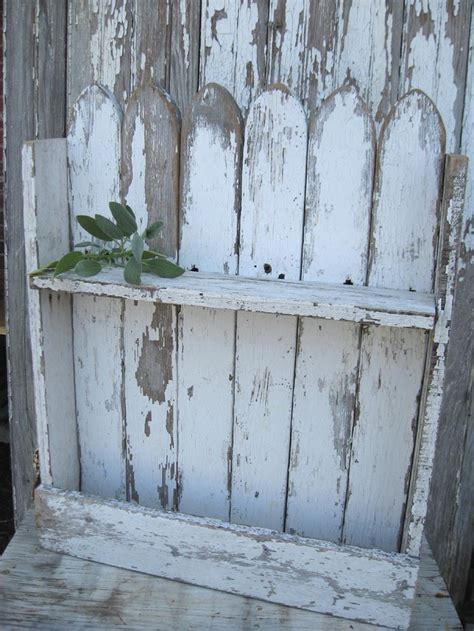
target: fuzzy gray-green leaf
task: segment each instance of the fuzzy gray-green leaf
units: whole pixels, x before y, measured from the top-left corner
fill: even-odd
[[[184,273],[184,269],[172,262],[166,259],[158,258],[153,259],[146,259],[143,263],[143,269],[161,277],[168,278],[174,278],[179,276]]]
[[[83,277],[90,277],[95,275],[100,272],[102,268],[101,264],[97,261],[88,259],[83,259],[77,263],[74,269],[75,273]]]
[[[110,202],[109,207],[112,214],[119,227],[125,236],[130,237],[133,233],[137,231],[137,224],[132,212],[126,207],[121,204],[116,202]]]
[[[54,277],[60,274],[75,268],[76,264],[83,259],[84,254],[81,252],[74,251],[68,253],[61,258],[56,264],[54,272]]]
[[[139,262],[142,260],[142,256],[144,251],[144,242],[142,237],[136,233],[132,236],[131,245],[132,252],[136,260]]]
[[[127,282],[134,285],[139,285],[141,281],[142,263],[136,260],[136,259],[133,255],[128,261],[124,269],[124,277]]]

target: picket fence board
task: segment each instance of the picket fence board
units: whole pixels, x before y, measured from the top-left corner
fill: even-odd
[[[235,337],[235,312],[182,306],[179,319],[178,401],[179,415],[179,507],[183,512],[225,519],[229,518],[230,474],[233,415]],[[240,113],[230,94],[221,86],[210,84],[201,89],[194,98],[183,123],[181,194],[181,217],[180,262],[185,268],[220,272],[231,275],[237,274],[237,248],[243,130]],[[204,289],[193,271],[189,278],[201,295]]]
[[[294,393],[292,435],[286,530],[300,534],[340,542],[346,499],[350,439],[354,412],[359,358],[360,326],[350,323],[337,323],[304,319],[300,322]],[[373,120],[354,88],[342,88],[328,98],[310,122],[306,187],[306,203],[302,278],[306,281],[322,281],[335,284],[352,283],[357,286],[366,283],[368,243],[375,151],[375,132]]]
[[[127,497],[150,507],[172,508],[176,506],[177,456],[177,404],[176,366],[177,336],[176,308],[169,306],[126,300],[123,318],[124,354],[124,395],[126,418],[126,467]],[[143,85],[132,94],[124,114],[122,141],[122,169],[121,176],[122,196],[135,212],[140,233],[149,225],[158,220],[164,221],[160,235],[149,242],[150,247],[175,259],[177,251],[178,227],[180,114],[175,105],[164,91],[151,85]]]
[[[74,365],[76,394],[76,408],[81,464],[81,490],[107,497],[125,498],[125,465],[123,455],[122,363],[123,359],[122,332],[123,302],[94,296],[73,296]],[[93,84],[82,93],[75,105],[67,136],[70,194],[71,230],[74,244],[89,239],[89,235],[80,227],[75,218],[79,214],[92,215],[98,213],[110,216],[108,201],[119,199],[121,112],[113,97],[104,88]]]
[[[362,322],[383,326],[407,328],[433,329],[435,312],[435,295],[398,290],[388,290],[383,288],[350,286],[339,284],[305,282],[282,280],[253,279],[249,277],[189,272],[176,279],[165,279],[147,274],[142,274],[142,284],[138,286],[129,285],[124,281],[122,270],[104,268],[96,277],[82,279],[67,273],[55,278],[51,276],[36,276],[30,279],[30,286],[39,289],[49,289],[53,291],[115,297],[138,301],[183,305],[290,315],[308,316],[339,321]]]
[[[284,525],[289,447],[297,319],[292,317],[237,313],[236,338],[236,373],[232,475],[231,521],[281,530]],[[275,85],[264,90],[252,103],[246,123],[242,178],[242,205],[240,231],[239,274],[259,277],[300,279],[307,133],[306,119],[300,102],[283,86]]]
[[[362,618],[374,624],[399,628],[408,626],[418,570],[417,561],[405,555],[369,551],[276,533],[269,530],[247,527],[170,512],[154,511],[133,504],[101,499],[41,486],[35,496],[41,544],[48,549],[129,569],[243,595],[357,620]]]
[[[28,312],[31,329],[32,358],[35,399],[35,409],[38,426],[38,438],[40,473],[42,481],[61,488],[73,490],[79,490],[79,467],[74,388],[71,295],[46,292],[28,292]],[[69,219],[67,211],[67,167],[66,142],[63,138],[24,144],[22,159],[24,189],[23,202],[24,214],[26,271],[30,273],[41,266],[61,257],[69,246]]]
[[[406,506],[425,360],[427,339],[423,332],[370,327],[362,333],[358,405],[352,443],[347,507],[345,514],[343,539],[345,543],[389,550],[399,549],[403,530],[404,510]],[[427,292],[432,291],[435,265],[436,231],[439,214],[438,200],[440,195],[445,139],[443,124],[435,107],[428,97],[419,91],[412,91],[398,102],[382,127],[377,159],[368,280],[369,285]]]

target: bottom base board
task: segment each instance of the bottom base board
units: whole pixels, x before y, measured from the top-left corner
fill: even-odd
[[[338,545],[274,532],[175,513],[147,509],[134,504],[102,499],[78,493],[42,486],[35,491],[36,514],[41,544],[47,549],[106,564],[285,605],[381,625],[390,628],[408,628],[419,564],[418,560],[407,556]]]

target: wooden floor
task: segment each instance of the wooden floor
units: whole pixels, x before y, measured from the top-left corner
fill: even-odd
[[[245,630],[250,629],[269,630],[360,631],[381,628],[280,606],[149,576],[76,559],[43,550],[38,543],[32,514],[29,514],[0,560],[0,629],[25,628],[56,630],[127,628],[131,629],[178,630]],[[430,551],[425,546],[411,629],[428,631],[462,629]]]

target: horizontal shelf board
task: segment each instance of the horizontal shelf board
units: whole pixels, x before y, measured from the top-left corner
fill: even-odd
[[[104,499],[42,486],[34,492],[40,541],[48,549],[107,564],[263,600],[391,627],[407,628],[420,560],[402,554],[393,554],[346,546],[208,519],[144,508],[134,504]]]
[[[69,273],[57,278],[47,275],[30,278],[30,283],[34,288],[161,303],[301,316],[366,323],[393,327],[431,329],[434,325],[435,311],[434,295],[387,289],[280,280],[255,279],[228,275],[187,272],[179,278],[165,279],[147,274],[142,275],[142,284],[138,286],[129,285],[124,281],[122,268],[106,269],[95,277],[83,279]]]

